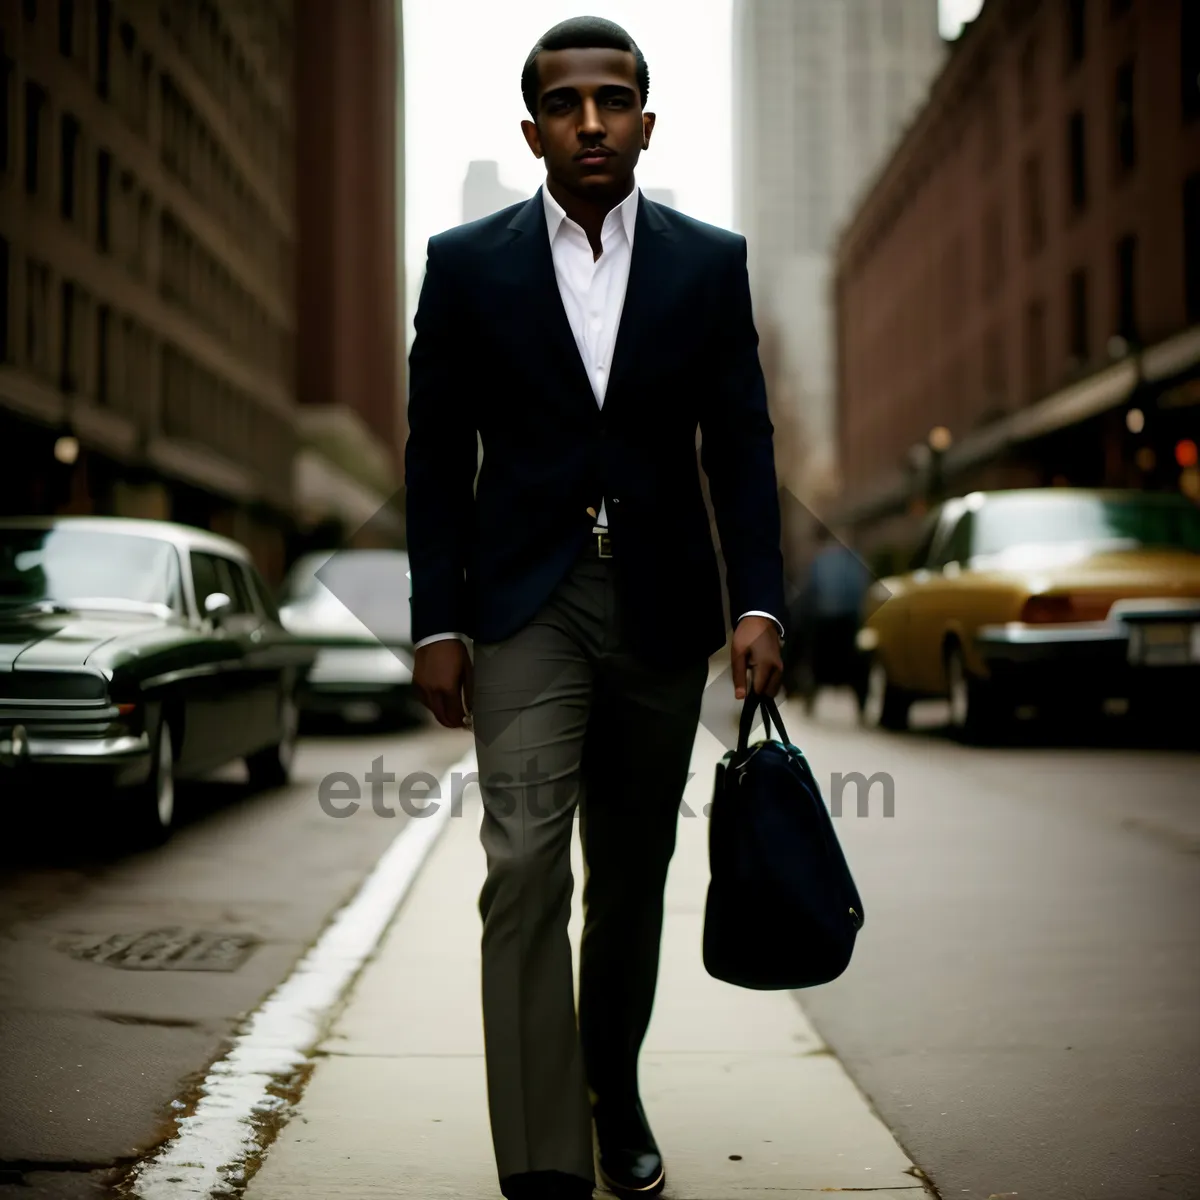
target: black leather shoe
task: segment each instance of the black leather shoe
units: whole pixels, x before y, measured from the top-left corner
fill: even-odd
[[[594,1184],[590,1181],[574,1175],[556,1171],[537,1171],[508,1176],[500,1182],[501,1194],[509,1200],[593,1200]]]
[[[601,1184],[619,1197],[630,1199],[657,1196],[665,1187],[665,1167],[639,1098],[630,1104],[605,1106],[601,1101],[594,1107],[594,1113]]]

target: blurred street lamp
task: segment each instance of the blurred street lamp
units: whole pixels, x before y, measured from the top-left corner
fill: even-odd
[[[75,463],[78,457],[79,445],[77,438],[70,436],[62,436],[56,440],[54,448],[54,456],[57,461],[65,465],[70,465]]]
[[[953,439],[950,430],[944,426],[938,426],[930,431],[928,438],[929,445],[936,453],[943,453],[950,448]]]
[[[1180,487],[1182,492],[1191,499],[1195,501],[1200,501],[1200,469],[1194,466],[1186,469],[1180,475]]]
[[[1146,473],[1152,472],[1155,468],[1157,461],[1156,455],[1152,447],[1146,446],[1142,446],[1137,452],[1135,459],[1137,465],[1139,469]]]
[[[1126,424],[1129,431],[1134,434],[1138,434],[1142,432],[1145,426],[1145,416],[1143,411],[1139,408],[1131,408],[1126,415]]]
[[[1196,443],[1190,439],[1182,439],[1176,444],[1175,451],[1176,462],[1181,467],[1186,469],[1196,467],[1198,460],[1198,451]]]

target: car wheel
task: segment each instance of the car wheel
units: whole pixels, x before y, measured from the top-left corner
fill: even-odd
[[[176,796],[174,772],[174,746],[171,727],[164,717],[159,723],[153,747],[150,770],[147,780],[134,787],[123,800],[127,828],[134,842],[141,846],[161,845],[169,838],[175,826],[176,810]]]
[[[281,700],[280,720],[281,736],[279,742],[247,757],[246,763],[251,785],[256,789],[282,787],[290,782],[295,754],[299,725],[299,710],[294,696],[286,693]]]
[[[1000,698],[992,685],[972,674],[967,666],[962,647],[955,642],[949,648],[946,655],[947,692],[950,710],[950,723],[957,736],[968,742],[988,742],[999,734],[1002,721]]]
[[[882,660],[878,655],[873,655],[868,666],[865,684],[861,693],[860,718],[864,727],[897,730],[907,729],[911,698],[892,681]]]

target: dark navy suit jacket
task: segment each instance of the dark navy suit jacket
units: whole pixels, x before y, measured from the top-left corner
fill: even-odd
[[[786,621],[778,493],[766,396],[751,306],[744,237],[699,222],[640,197],[628,285],[603,408],[598,405],[560,298],[540,190],[531,200],[431,238],[410,359],[409,433],[406,450],[406,523],[412,582],[413,643],[438,632],[461,631],[480,643],[497,642],[518,631],[534,616],[580,554],[595,522],[586,509],[606,506],[629,645],[646,661],[677,665],[716,653],[727,637],[719,570],[696,461],[696,429],[717,523],[732,614],[764,610]],[[477,482],[477,430],[484,450]]]

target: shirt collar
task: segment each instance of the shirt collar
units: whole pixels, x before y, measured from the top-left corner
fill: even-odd
[[[640,195],[640,190],[636,184],[629,194],[613,211],[617,213],[629,244],[632,248]],[[569,220],[565,211],[551,194],[549,188],[543,185],[542,192],[549,239],[553,242],[563,222]],[[612,212],[606,218],[605,225],[608,227]]]

